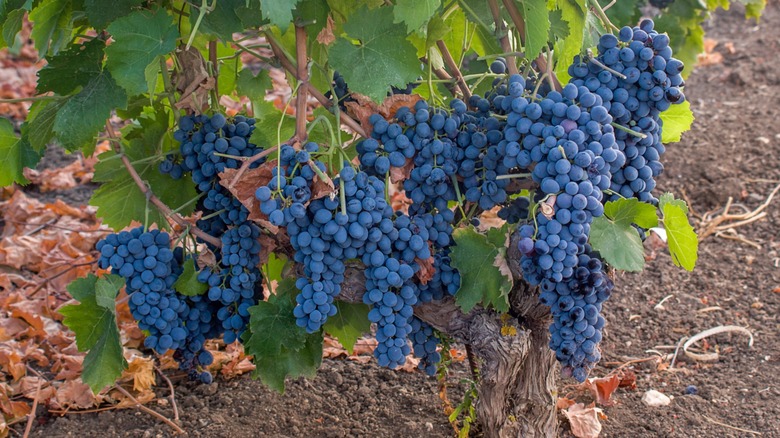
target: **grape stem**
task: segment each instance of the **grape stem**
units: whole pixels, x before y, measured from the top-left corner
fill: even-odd
[[[165,91],[169,102],[171,106],[171,110],[174,116],[175,124],[178,125],[180,118],[180,111],[176,107],[175,95],[175,91],[172,85],[167,66],[165,57],[160,57],[160,67]],[[154,93],[154,90],[149,90],[151,99]]]
[[[590,4],[592,8],[595,12],[604,25],[608,28],[614,29],[615,31],[619,31],[620,29],[612,23],[606,14],[605,11],[598,2],[598,0],[588,0],[588,4]]]
[[[197,18],[195,23],[192,28],[190,34],[185,50],[188,51],[192,44],[199,28],[201,24],[203,17],[214,9],[216,5],[216,0],[213,0],[212,4],[208,6],[208,0],[202,0],[201,5],[199,9],[199,14]]]
[[[228,188],[232,189],[239,180],[252,164],[264,158],[274,152],[278,150],[279,146],[278,145],[265,150],[260,153],[249,158],[244,160],[242,165],[229,183]]]
[[[587,51],[589,58],[589,62],[590,62],[596,65],[609,72],[613,75],[621,79],[626,79],[625,75],[607,66],[601,62],[595,57],[589,48]]]
[[[497,0],[488,0],[488,4],[495,23],[495,28],[499,42],[504,53],[509,53],[514,51],[509,41],[507,28],[502,18]],[[516,63],[516,58],[509,54],[506,58],[507,67],[509,74],[518,74],[519,72]]]
[[[150,203],[154,205],[167,217],[182,227],[187,227],[191,226],[192,233],[206,242],[218,247],[222,246],[221,240],[194,226],[177,213],[175,213],[163,202],[159,198],[155,196],[150,188],[142,179],[127,157],[122,152],[119,146],[119,140],[113,127],[107,119],[105,126],[112,144],[116,153],[121,155],[121,159],[124,166],[137,186],[146,197]]]
[[[647,135],[643,133],[635,131],[618,123],[612,121],[611,125],[615,128],[619,130],[623,131],[633,136],[638,138],[643,139],[647,138]]]

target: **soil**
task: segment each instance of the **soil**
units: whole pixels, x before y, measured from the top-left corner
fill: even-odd
[[[777,199],[766,210],[767,218],[735,229],[744,238],[759,246],[712,235],[702,241],[696,270],[691,274],[675,267],[663,248],[650,258],[645,273],[620,275],[612,299],[605,308],[608,324],[602,345],[604,357],[592,375],[599,377],[632,360],[671,353],[681,339],[720,325],[746,326],[756,338],[752,349],[743,334],[721,334],[707,339],[709,350],[720,352],[718,362],[696,362],[680,353],[673,369],[658,369],[655,359],[625,366],[636,374],[636,390],[620,388],[613,394],[618,404],[604,409],[602,437],[749,437],[760,431],[764,437],[780,437],[780,322],[778,316],[780,305],[780,253],[780,204]],[[695,70],[684,90],[698,119],[683,141],[668,148],[665,174],[659,179],[659,189],[686,195],[697,214],[723,207],[729,197],[749,210],[760,206],[780,179],[780,129],[777,124],[780,111],[780,4],[771,1],[759,25],[744,22],[744,9],[735,4],[731,11],[715,13],[706,36],[720,42],[714,51],[723,55],[723,62]],[[180,383],[175,387],[183,428],[196,437],[331,437],[354,436],[387,437],[444,437],[453,435],[438,398],[436,380],[417,373],[396,373],[351,361],[325,360],[316,379],[289,382],[286,395],[275,394],[247,377],[202,386]],[[145,414],[131,409],[51,418],[39,407],[38,422],[31,437],[146,437],[169,436],[172,430]],[[669,407],[647,407],[640,401],[643,394],[652,388],[673,397]],[[568,393],[574,381],[560,379],[559,394]],[[561,436],[572,436],[563,415]],[[170,407],[153,406],[165,416],[173,416]],[[696,387],[698,395],[684,395],[689,384]],[[455,376],[467,376],[461,366]]]

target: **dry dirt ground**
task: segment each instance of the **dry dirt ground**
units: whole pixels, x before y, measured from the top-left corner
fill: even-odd
[[[749,349],[745,335],[723,334],[707,339],[709,351],[719,351],[721,360],[713,363],[695,362],[680,355],[673,370],[659,369],[654,359],[624,367],[636,373],[636,390],[619,388],[614,396],[618,403],[604,409],[602,437],[749,437],[760,431],[764,437],[780,437],[780,325],[777,318],[780,301],[780,260],[779,247],[780,199],[766,208],[767,218],[734,230],[758,246],[711,235],[701,243],[699,263],[692,274],[673,267],[669,256],[661,249],[643,274],[619,276],[614,296],[605,308],[608,325],[602,345],[604,359],[592,375],[601,377],[628,361],[654,357],[653,349],[665,354],[682,338],[719,325],[737,325],[750,328],[756,343]],[[780,179],[780,68],[780,5],[772,1],[759,25],[744,23],[741,7],[714,15],[706,35],[719,43],[714,52],[723,56],[721,63],[696,69],[685,88],[697,120],[682,142],[668,148],[666,172],[660,179],[660,189],[686,194],[698,214],[723,207],[728,197],[750,210],[760,205]],[[394,373],[371,364],[326,360],[316,380],[289,382],[286,394],[280,396],[247,377],[203,386],[179,383],[176,388],[183,428],[195,437],[444,437],[453,435],[437,396],[436,381],[417,373]],[[52,417],[40,410],[32,437],[147,437],[168,436],[171,430],[148,415],[132,410]],[[651,408],[642,404],[641,395],[652,388],[674,397],[670,406]],[[82,187],[59,195],[74,202],[82,202],[91,190]],[[573,381],[560,381],[559,393],[567,394]],[[687,386],[696,385],[699,395],[684,395]],[[572,436],[564,420],[560,436]],[[157,407],[164,415],[171,416],[170,409]],[[64,158],[55,154],[48,158],[56,162]],[[465,376],[462,365],[455,373]]]

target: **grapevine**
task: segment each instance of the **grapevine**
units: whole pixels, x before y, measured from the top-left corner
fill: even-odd
[[[624,16],[595,2],[497,2],[395,2],[347,11],[313,0],[297,0],[273,7],[256,0],[207,3],[125,2],[109,15],[74,3],[68,15],[45,18],[35,1],[15,8],[34,19],[33,40],[49,64],[39,72],[38,97],[12,148],[22,163],[0,165],[15,183],[25,183],[22,167],[33,167],[50,140],[90,156],[101,138],[110,142],[99,156],[94,179],[102,184],[91,201],[112,231],[95,246],[100,277],[92,282],[91,297],[104,293],[109,282],[112,302],[126,298],[133,318],[143,332],[145,353],[172,357],[191,379],[208,384],[215,380],[214,346],[240,345],[256,366],[255,377],[281,392],[288,377],[313,376],[321,362],[323,337],[334,336],[349,350],[360,335],[374,336],[377,365],[397,370],[414,356],[426,375],[442,374],[442,340],[466,343],[476,380],[465,405],[490,437],[510,433],[518,400],[528,398],[517,377],[534,361],[542,380],[557,374],[583,383],[601,358],[607,300],[616,290],[615,271],[641,271],[645,262],[642,240],[661,226],[680,243],[668,246],[675,263],[690,271],[696,263],[698,240],[687,220],[687,204],[657,190],[665,148],[689,128],[693,117],[684,94],[685,77],[692,67],[690,48],[670,23],[683,0],[650,3],[661,11],[655,19]],[[85,380],[96,392],[111,385],[127,366],[119,349],[99,351],[85,366]],[[488,402],[490,385],[506,385],[517,394]],[[487,380],[508,363],[518,364],[506,382]],[[67,21],[67,31],[42,35],[34,29]],[[533,400],[540,412],[550,412],[553,402]],[[78,304],[62,309],[78,315]]]

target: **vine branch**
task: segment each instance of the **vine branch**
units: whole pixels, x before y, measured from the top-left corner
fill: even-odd
[[[295,137],[297,141],[303,143],[307,137],[306,125],[307,119],[307,105],[309,85],[309,81],[307,51],[307,36],[305,27],[297,25],[295,27],[297,66],[297,72],[296,76],[300,83],[300,85],[296,99],[296,108]]]
[[[440,51],[444,62],[451,71],[455,78],[456,82],[466,101],[468,101],[471,96],[471,92],[463,77],[463,76],[459,69],[457,64],[452,57],[444,41],[438,40],[436,44]]]
[[[525,25],[524,20],[514,0],[502,0],[505,7],[514,25],[518,31],[518,35],[522,43],[525,44]],[[554,86],[553,88],[557,90],[562,90],[561,85],[555,74],[551,69],[552,67],[543,53],[537,57],[535,61],[540,72],[543,74],[547,73]]]
[[[105,126],[109,137],[115,151],[121,158],[123,164],[135,183],[150,202],[158,208],[164,215],[183,227],[189,227],[192,233],[204,241],[218,247],[222,246],[221,240],[209,234],[190,223],[181,216],[176,213],[156,196],[153,193],[149,187],[142,179],[126,155],[124,155],[118,145],[119,140],[113,127],[107,119]]]
[[[492,14],[500,44],[504,53],[512,53],[513,50],[510,44],[506,27],[500,14],[499,6],[496,0],[487,0]],[[514,55],[507,55],[507,67],[510,74],[518,74],[519,72]]]

